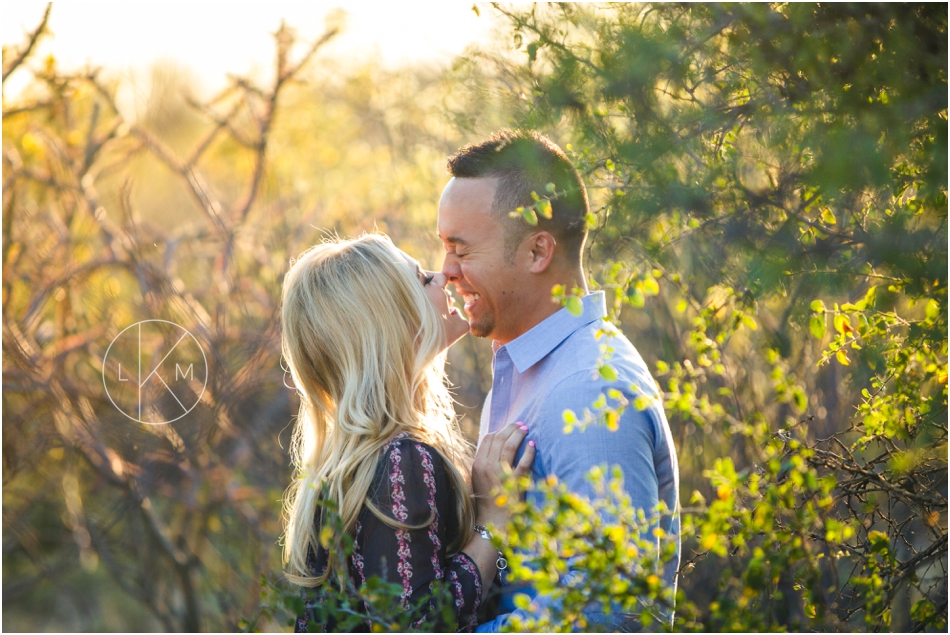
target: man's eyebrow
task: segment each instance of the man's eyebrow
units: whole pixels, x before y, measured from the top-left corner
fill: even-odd
[[[450,236],[446,238],[445,237],[444,242],[451,244],[456,244],[467,245],[468,243],[467,241],[459,237],[455,236]]]

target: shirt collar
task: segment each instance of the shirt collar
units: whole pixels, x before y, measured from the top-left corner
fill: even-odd
[[[607,316],[605,295],[604,291],[597,291],[581,298],[583,313],[579,316],[574,316],[564,307],[520,336],[496,350],[505,349],[519,373],[523,373],[542,359],[577,330]]]

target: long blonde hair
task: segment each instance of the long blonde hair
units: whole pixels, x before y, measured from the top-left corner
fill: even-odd
[[[302,401],[292,437],[291,454],[296,474],[284,497],[285,532],[283,557],[286,578],[301,586],[315,586],[326,581],[332,571],[342,571],[340,554],[330,549],[328,568],[319,576],[308,568],[307,555],[320,547],[314,518],[321,493],[336,506],[346,532],[351,534],[363,506],[393,528],[414,529],[387,516],[371,502],[369,494],[381,449],[401,432],[432,446],[440,453],[454,491],[461,534],[447,546],[451,554],[460,550],[471,536],[474,513],[469,491],[472,448],[460,432],[444,373],[443,325],[418,278],[389,239],[379,235],[368,235],[352,240],[335,240],[309,248],[293,263],[283,282],[282,352]]]

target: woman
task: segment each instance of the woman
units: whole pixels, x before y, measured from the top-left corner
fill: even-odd
[[[427,272],[383,236],[368,235],[358,239],[320,244],[301,254],[284,279],[282,313],[282,351],[302,400],[291,448],[297,473],[286,495],[284,560],[288,579],[306,588],[328,584],[361,586],[372,575],[403,584],[402,607],[420,614],[416,624],[440,625],[441,614],[434,609],[433,584],[440,580],[452,590],[454,616],[460,630],[472,630],[478,621],[479,608],[497,572],[498,554],[484,534],[483,525],[504,526],[508,513],[489,496],[501,481],[527,431],[515,423],[482,441],[472,465],[471,450],[458,428],[444,373],[444,350],[469,330],[466,320],[452,307],[443,274]],[[355,540],[351,557],[321,546],[321,521],[327,508],[336,509],[343,531]],[[531,443],[512,473],[516,477],[527,474],[535,452]],[[313,615],[309,612],[296,622],[299,631]]]

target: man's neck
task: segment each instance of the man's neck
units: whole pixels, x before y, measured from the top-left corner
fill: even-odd
[[[581,270],[577,270],[570,278],[569,282],[565,283],[564,286],[566,291],[570,292],[574,289],[581,289],[580,297],[587,296],[590,292],[587,283],[586,278]]]

